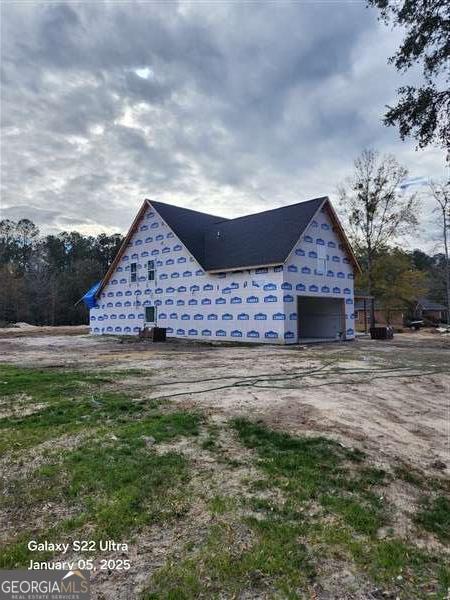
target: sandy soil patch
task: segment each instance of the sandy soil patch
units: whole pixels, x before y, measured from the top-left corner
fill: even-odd
[[[0,338],[21,337],[27,337],[49,335],[49,336],[62,335],[67,336],[88,334],[90,329],[88,325],[70,326],[37,326],[24,323],[18,323],[10,327],[0,328]]]
[[[200,407],[210,413],[226,417],[244,415],[262,419],[270,425],[296,433],[326,434],[346,444],[362,448],[383,464],[399,458],[426,470],[437,459],[447,464],[446,474],[450,474],[450,337],[433,333],[397,334],[393,341],[372,341],[364,338],[351,343],[324,344],[305,346],[246,346],[178,341],[157,343],[122,340],[118,338],[83,335],[37,334],[0,340],[0,361],[25,366],[46,366],[116,370],[137,369],[148,372],[148,376],[127,376],[115,386],[147,392],[149,398],[166,397],[178,404],[191,408]],[[336,373],[336,368],[360,372],[347,375]],[[304,375],[309,370],[318,371],[310,377]]]

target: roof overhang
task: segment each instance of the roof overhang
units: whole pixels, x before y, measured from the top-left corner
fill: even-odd
[[[236,272],[248,270],[253,269],[273,267],[283,265],[284,261],[273,262],[275,263],[263,264],[257,264],[242,266],[237,266],[228,268],[214,269],[205,269],[205,272],[212,274],[215,274],[229,272]]]

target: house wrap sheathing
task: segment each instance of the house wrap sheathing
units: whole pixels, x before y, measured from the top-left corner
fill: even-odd
[[[194,339],[281,343],[295,343],[302,340],[354,338],[354,276],[359,267],[340,223],[327,197],[230,220],[166,204],[146,200],[139,211],[121,248],[96,293],[96,305],[90,309],[90,325],[92,334],[113,334],[136,335],[146,326],[165,327],[169,337]]]

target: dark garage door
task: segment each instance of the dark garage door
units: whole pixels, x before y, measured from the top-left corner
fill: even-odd
[[[345,307],[343,299],[315,297],[309,297],[297,296],[297,302],[298,324],[298,334],[299,340],[316,340],[323,339],[332,340],[344,339],[345,335]]]

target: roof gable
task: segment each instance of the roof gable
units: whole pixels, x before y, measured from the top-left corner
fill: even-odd
[[[150,207],[157,211],[160,217],[164,220],[174,233],[202,267],[204,260],[204,233],[206,228],[211,224],[219,220],[226,221],[223,217],[219,217],[200,212],[146,199],[145,199],[133,221],[125,237],[123,242],[95,294],[97,298],[114,272],[133,235],[137,229],[144,216],[146,209]]]

